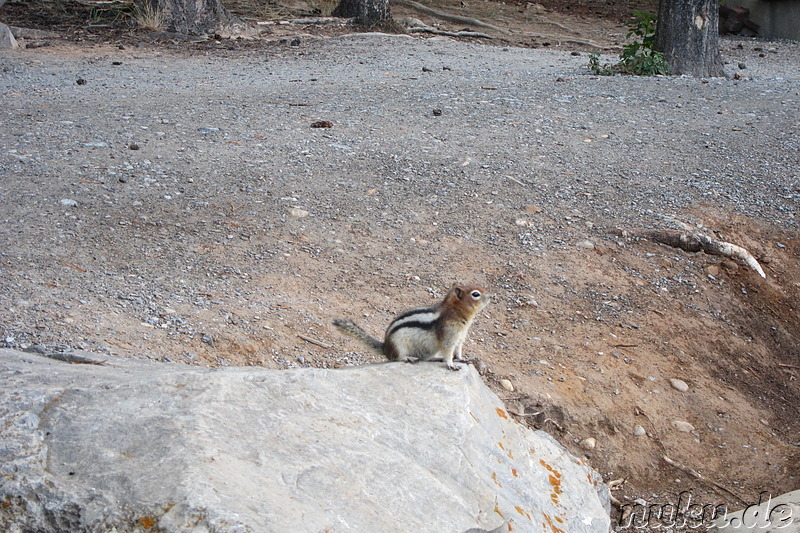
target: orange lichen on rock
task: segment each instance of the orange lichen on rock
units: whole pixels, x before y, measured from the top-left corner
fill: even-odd
[[[547,523],[547,525],[553,533],[566,533],[561,529],[554,524],[551,518],[547,513],[543,513],[543,515]]]

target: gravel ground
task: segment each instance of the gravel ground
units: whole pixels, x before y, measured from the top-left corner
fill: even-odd
[[[663,453],[691,463],[750,501],[763,490],[797,488],[797,387],[775,363],[800,364],[796,318],[798,200],[800,196],[800,49],[797,43],[726,39],[723,56],[741,79],[598,77],[587,72],[587,55],[372,34],[324,38],[302,36],[253,48],[210,51],[190,44],[168,47],[59,44],[1,55],[0,214],[2,338],[7,347],[42,344],[212,365],[335,366],[372,360],[327,327],[332,316],[353,315],[377,334],[396,311],[437,299],[454,279],[487,284],[497,299],[477,325],[469,350],[489,364],[488,382],[507,377],[518,390],[505,398],[522,408],[546,405],[561,419],[559,438],[573,449],[586,436],[597,437],[598,449],[586,454],[606,477],[628,477],[626,498],[657,496],[681,474],[658,462]],[[748,247],[768,265],[768,280],[760,283],[743,267],[654,245],[622,241],[608,233],[614,228],[675,227],[684,222]],[[669,378],[682,378],[692,386],[682,399],[666,394]],[[678,416],[692,420],[697,432],[676,435],[669,422]],[[650,437],[632,437],[634,424],[643,424]],[[767,467],[753,447],[771,455]]]

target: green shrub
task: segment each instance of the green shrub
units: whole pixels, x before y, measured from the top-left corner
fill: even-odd
[[[626,36],[627,40],[635,36],[633,41],[623,46],[623,50],[619,57],[620,61],[615,64],[601,64],[598,53],[589,53],[589,69],[597,75],[605,75],[624,74],[644,76],[661,75],[670,74],[669,66],[662,53],[653,50],[655,42],[656,17],[653,13],[635,10],[633,19],[628,25],[629,30]]]

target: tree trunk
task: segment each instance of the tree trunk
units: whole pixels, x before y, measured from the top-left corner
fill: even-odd
[[[339,17],[354,18],[356,23],[366,27],[371,27],[381,22],[388,21],[392,18],[389,6],[389,0],[340,0],[339,4],[332,13],[333,16]]]
[[[721,77],[725,75],[719,48],[718,25],[719,27],[718,0],[660,0],[655,45],[655,50],[662,52],[670,66],[672,74],[684,74],[697,77]]]
[[[141,3],[141,7],[147,7],[151,10],[163,12],[164,18],[164,30],[182,34],[202,35],[216,33],[222,28],[231,28],[241,22],[222,5],[221,0],[137,0],[137,3]]]

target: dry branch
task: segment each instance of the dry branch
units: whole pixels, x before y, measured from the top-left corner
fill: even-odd
[[[642,238],[694,253],[701,251],[708,254],[726,257],[744,263],[758,273],[763,278],[767,277],[760,265],[753,255],[746,249],[737,245],[715,239],[702,233],[687,231],[660,229],[651,229],[649,230],[625,231],[618,232],[624,237]]]
[[[303,340],[310,343],[323,348],[326,349],[330,349],[333,347],[332,346],[316,339],[301,334],[297,334],[298,337]]]

